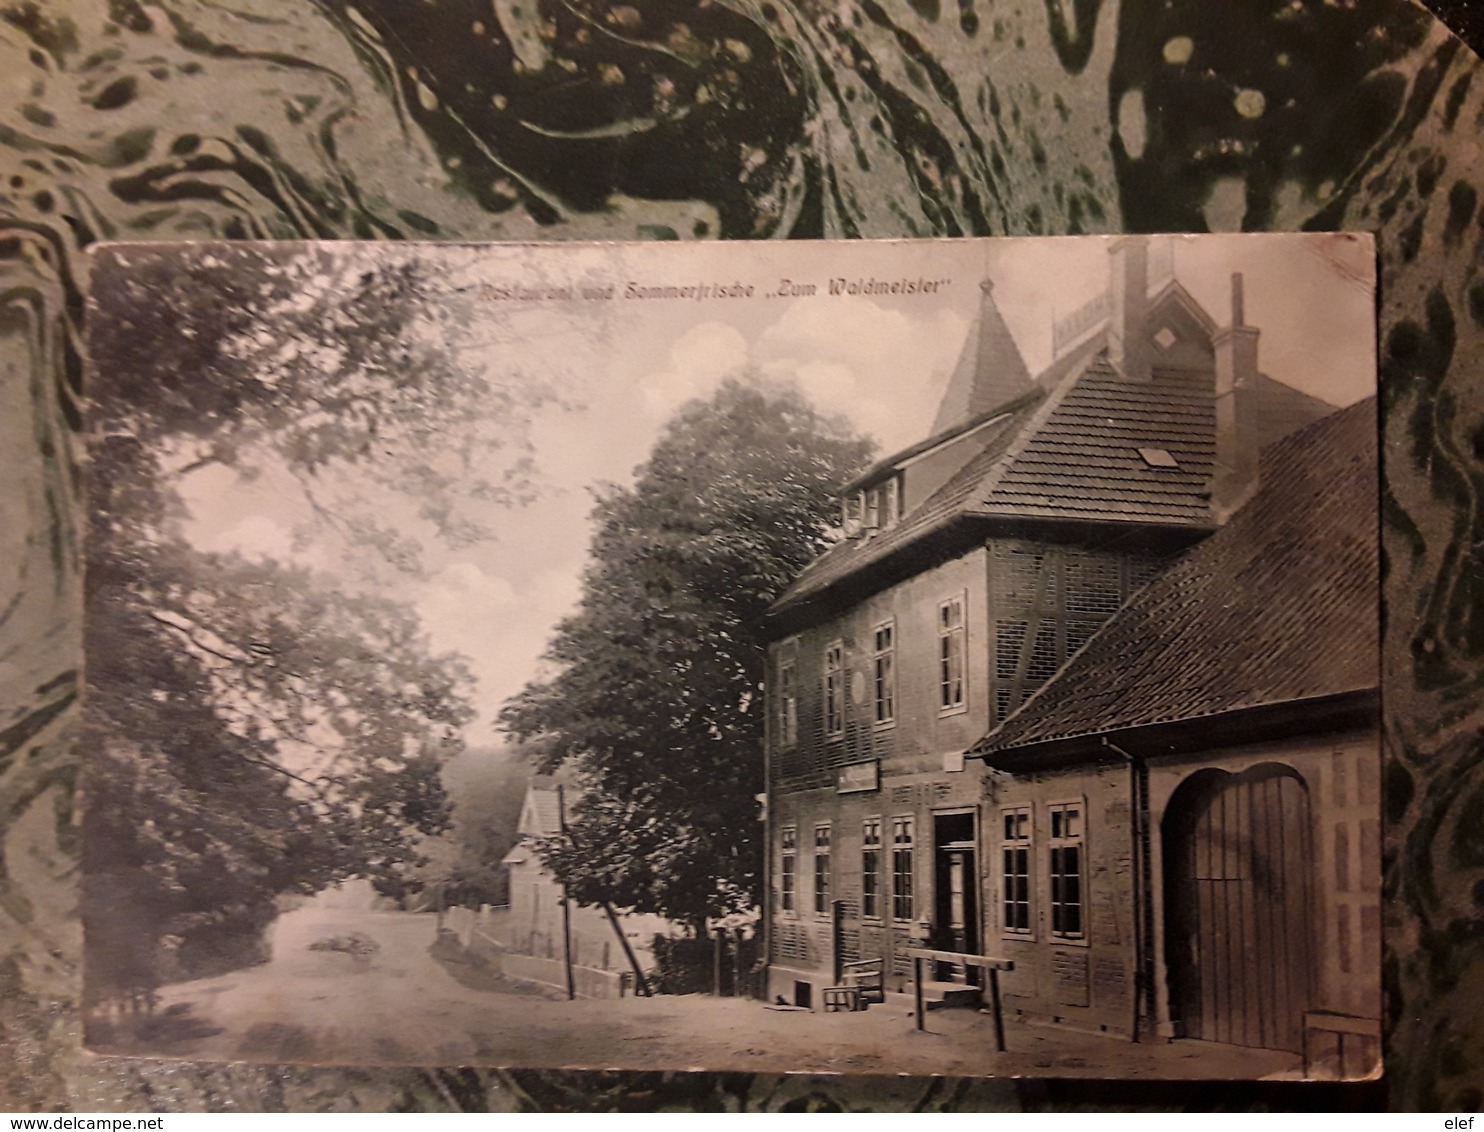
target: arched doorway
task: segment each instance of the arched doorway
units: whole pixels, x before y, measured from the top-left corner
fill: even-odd
[[[1314,988],[1313,848],[1308,789],[1302,777],[1289,766],[1264,764],[1237,775],[1214,769],[1200,771],[1183,781],[1172,797],[1163,820],[1165,940],[1171,1014],[1184,1036],[1239,1045],[1300,1051],[1303,1013],[1310,1007]]]

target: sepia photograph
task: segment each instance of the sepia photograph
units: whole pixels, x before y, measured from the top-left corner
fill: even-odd
[[[239,1062],[1156,1079],[1368,1080],[1381,1074],[1380,547],[1374,244],[1362,234],[643,244],[170,243],[95,247],[89,288],[82,886],[85,1045],[101,1055]]]

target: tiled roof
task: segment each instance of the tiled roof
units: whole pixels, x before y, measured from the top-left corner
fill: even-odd
[[[974,748],[983,754],[1257,707],[1374,689],[1379,683],[1379,580],[1376,403],[1372,397],[1299,430],[1264,453],[1257,493],[1223,527],[1132,598],[1052,680]]]
[[[1215,528],[1209,494],[1215,454],[1214,378],[1211,370],[1154,366],[1150,382],[1127,382],[1107,359],[1105,330],[1091,336],[1048,366],[1028,393],[1004,405],[1005,420],[983,430],[982,447],[952,478],[894,525],[865,539],[841,541],[809,565],[775,604],[774,613],[801,607],[861,570],[873,567],[960,518],[1092,521],[1151,525],[1200,533]],[[1332,406],[1265,376],[1259,376],[1259,448],[1332,410]],[[875,466],[862,483],[925,449],[917,445]],[[1175,466],[1154,466],[1139,453],[1139,448],[1167,451]],[[1155,302],[1190,304],[1178,287],[1170,287]]]
[[[1214,458],[1214,410],[1210,373],[1156,370],[1150,383],[1130,384],[1100,352],[1081,373],[1070,376],[1054,394],[1043,420],[1023,438],[1012,458],[976,500],[978,512],[989,515],[1155,522],[1170,525],[1210,526],[1209,488]],[[1152,467],[1137,451],[1141,448],[1166,450],[1174,459],[1177,467]]]
[[[842,540],[809,564],[777,602],[774,610],[803,602],[857,571],[890,557],[974,508],[977,489],[1043,400],[1044,392],[1037,390],[1005,407],[1001,420],[985,429],[982,448],[942,486],[895,525],[872,533],[868,538]]]

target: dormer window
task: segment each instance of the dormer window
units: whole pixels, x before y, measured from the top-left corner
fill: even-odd
[[[900,474],[894,474],[863,489],[848,494],[842,500],[842,526],[847,537],[856,538],[894,526],[900,520],[902,509],[902,496]]]
[[[842,497],[842,528],[848,537],[859,537],[862,520],[864,501],[864,492],[852,492]]]
[[[881,504],[881,526],[886,527],[891,527],[898,521],[900,510],[900,497],[899,480],[894,476],[880,486]]]

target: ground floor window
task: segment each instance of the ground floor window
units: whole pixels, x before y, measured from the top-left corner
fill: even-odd
[[[1083,807],[1081,802],[1054,804],[1048,807],[1050,823],[1050,874],[1052,934],[1068,938],[1081,938],[1083,933]]]
[[[895,920],[911,920],[914,914],[914,894],[913,890],[915,842],[914,835],[914,819],[910,816],[892,818],[892,915]]]
[[[1031,911],[1030,865],[1032,857],[1032,820],[1029,806],[1002,810],[1002,874],[1001,878],[1003,930],[1008,933],[1030,934],[1032,930]]]
[[[785,827],[780,832],[781,851],[780,870],[780,907],[782,911],[789,912],[794,911],[796,907],[797,861],[797,833],[793,827]]]
[[[863,828],[861,865],[862,871],[862,894],[861,913],[864,918],[878,918],[882,915],[881,902],[882,823],[880,818],[869,818],[864,821]]]
[[[830,909],[830,882],[832,834],[830,825],[816,825],[814,833],[814,912],[819,915],[827,914]]]

